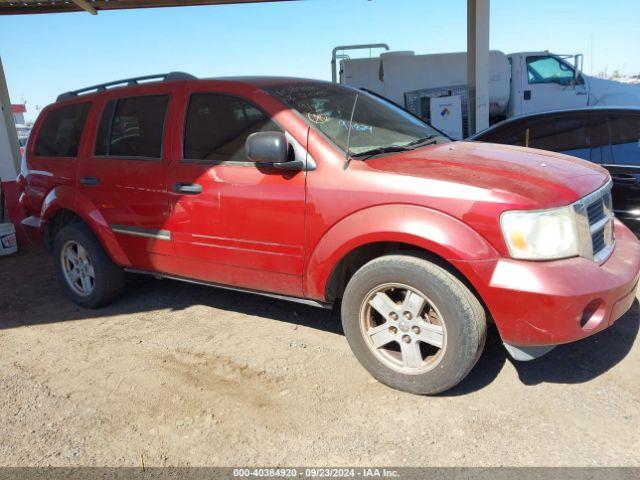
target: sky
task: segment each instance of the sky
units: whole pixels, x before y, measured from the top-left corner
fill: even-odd
[[[0,16],[0,52],[12,102],[27,101],[27,120],[34,120],[40,108],[52,102],[62,92],[116,79],[172,71],[184,71],[202,77],[236,75],[283,75],[329,79],[331,50],[335,45],[385,42],[394,50],[412,50],[418,53],[466,51],[466,0],[308,0],[275,3],[147,9],[99,13],[98,17],[85,13],[13,16]],[[625,74],[640,74],[640,29],[637,24],[640,12],[640,0],[491,0],[490,48],[506,52],[547,50],[562,54],[584,53],[584,69],[587,74],[617,70]]]

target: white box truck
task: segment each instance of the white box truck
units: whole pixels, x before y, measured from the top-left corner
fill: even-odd
[[[621,106],[640,105],[640,85],[627,84],[588,76],[581,71],[582,55],[559,55],[547,52],[523,52],[508,54],[498,51],[490,51],[489,103],[491,124],[508,117],[536,112],[596,105]],[[340,51],[368,48],[389,48],[384,44],[335,47],[332,60],[333,78],[342,83],[374,92],[406,108],[413,113],[437,126],[440,118],[431,116],[430,98],[461,96],[461,116],[463,136],[468,134],[467,120],[468,102],[467,73],[467,56],[466,52],[416,55],[413,51],[388,51],[371,58],[351,58]],[[339,72],[335,71],[339,59]]]

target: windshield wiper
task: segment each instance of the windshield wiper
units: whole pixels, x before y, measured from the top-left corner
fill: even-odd
[[[438,136],[436,135],[430,135],[425,137],[417,139],[403,146],[408,147],[415,147],[427,145],[435,142]]]
[[[377,155],[387,153],[400,152],[409,151],[413,149],[407,146],[393,145],[382,147],[378,147],[362,152],[350,155],[354,158],[361,158],[362,160],[366,160],[371,157]]]
[[[365,157],[361,160],[365,160],[373,156],[386,153],[410,151],[420,146],[428,145],[437,142],[437,135],[432,135],[417,139],[405,145],[393,145],[382,147],[377,147],[373,149],[350,155],[354,158]]]

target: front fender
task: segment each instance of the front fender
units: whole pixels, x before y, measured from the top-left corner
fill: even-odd
[[[77,215],[89,226],[103,246],[113,261],[117,264],[123,266],[131,266],[131,263],[117,241],[106,220],[99,210],[87,196],[69,186],[62,185],[54,188],[46,195],[41,208],[40,218],[43,225],[59,211],[65,209],[71,211]]]
[[[500,257],[497,251],[481,236],[463,222],[442,212],[414,205],[382,205],[358,211],[344,218],[331,227],[322,237],[313,250],[306,265],[304,282],[305,296],[320,300],[324,299],[326,285],[333,269],[346,254],[363,245],[379,242],[401,242],[426,250],[447,260],[483,260]]]

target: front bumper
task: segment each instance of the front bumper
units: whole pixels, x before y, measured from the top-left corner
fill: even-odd
[[[585,258],[575,258],[544,262],[523,261],[510,259],[501,259],[469,262],[461,261],[454,263],[471,281],[477,289],[495,322],[503,341],[508,345],[520,347],[548,346],[572,342],[589,336],[610,326],[630,308],[635,298],[640,269],[640,244],[634,235],[623,224],[615,220],[616,247],[610,257],[601,265]]]

